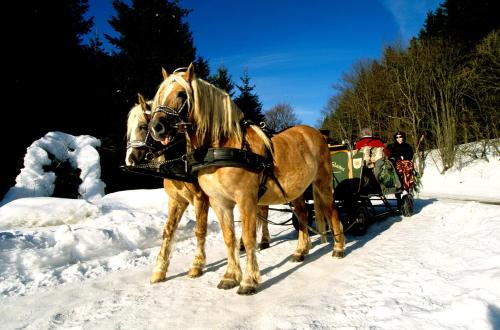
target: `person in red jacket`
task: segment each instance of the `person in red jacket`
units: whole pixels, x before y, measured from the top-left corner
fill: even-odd
[[[389,150],[381,139],[373,136],[372,131],[370,128],[363,128],[361,131],[361,137],[355,144],[355,145],[354,149],[358,150],[365,146],[374,147],[382,147],[384,150],[384,154],[389,158],[390,154]]]

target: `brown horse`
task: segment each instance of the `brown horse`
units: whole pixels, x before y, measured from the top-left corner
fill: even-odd
[[[175,232],[182,216],[188,205],[193,204],[195,211],[196,223],[195,232],[197,243],[195,257],[192,265],[188,273],[190,277],[198,277],[202,275],[204,267],[206,263],[205,242],[207,231],[207,218],[209,205],[208,198],[202,191],[197,183],[190,183],[176,180],[164,179],[163,182],[164,189],[169,198],[168,201],[168,220],[165,225],[163,231],[163,241],[157,259],[155,268],[151,277],[151,283],[156,283],[165,280],[167,270]],[[128,115],[127,126],[127,150],[125,162],[127,166],[132,166],[143,162],[147,149],[145,145],[149,122],[151,118],[151,101],[147,101],[139,94],[139,103],[134,106],[130,111]],[[269,247],[270,238],[267,223],[262,222],[262,237],[260,245],[261,249]],[[262,217],[267,218],[267,207],[259,209],[259,213]],[[164,155],[158,155],[154,161],[159,162],[163,160]]]
[[[216,148],[225,147],[243,149],[264,157],[272,153],[272,173],[254,170],[239,166],[206,166],[198,171],[198,181],[201,188],[209,197],[210,203],[220,222],[227,248],[228,264],[227,269],[217,288],[229,289],[239,285],[238,294],[252,294],[256,292],[260,278],[260,273],[256,257],[256,222],[258,205],[281,204],[291,202],[300,220],[298,244],[292,257],[292,261],[302,261],[310,249],[310,240],[307,228],[307,212],[303,195],[307,187],[312,184],[315,210],[318,229],[324,233],[326,219],[334,233],[333,256],[341,258],[344,254],[344,234],[333,200],[332,169],[328,147],[320,132],[312,127],[300,125],[290,128],[269,139],[258,126],[242,124],[243,114],[226,92],[202,80],[195,77],[192,63],[186,71],[164,76],[164,80],[161,84],[153,100],[153,117],[150,124],[150,131],[154,139],[166,145],[171,141],[170,133],[173,128],[183,129],[187,137],[188,147],[194,150],[205,147]],[[246,273],[242,275],[238,252],[239,248],[235,237],[233,212],[234,206],[238,208],[242,225],[242,237],[246,251]],[[265,193],[259,197],[259,189],[265,186]],[[323,233],[322,242],[327,241]]]

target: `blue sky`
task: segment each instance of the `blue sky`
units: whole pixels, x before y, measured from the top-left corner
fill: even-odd
[[[192,32],[197,53],[209,61],[211,72],[215,72],[220,65],[226,66],[235,83],[240,84],[240,78],[247,69],[265,111],[279,103],[291,104],[301,123],[317,126],[328,100],[336,91],[331,87],[340,81],[341,73],[348,72],[357,60],[380,58],[383,47],[398,42],[406,43],[410,38],[417,35],[424,22],[427,12],[436,9],[442,0],[311,0],[307,1],[283,0],[180,0],[181,7],[193,9],[187,18]],[[89,0],[90,7],[88,15],[92,16],[98,33],[114,34],[107,21],[115,13],[110,0]]]

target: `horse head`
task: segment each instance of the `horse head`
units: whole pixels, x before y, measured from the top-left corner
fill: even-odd
[[[190,83],[194,76],[194,68],[191,63],[187,70],[177,69],[173,74],[169,75],[165,69],[162,70],[164,80],[160,85],[153,101],[153,111],[151,120],[149,124],[149,130],[153,139],[161,142],[164,146],[171,142],[175,136],[190,126],[189,118],[193,95]]]
[[[131,166],[136,165],[143,161],[146,158],[150,158],[152,157],[145,157],[155,149],[154,142],[149,138],[148,129],[148,124],[151,118],[151,109],[152,101],[146,101],[142,95],[138,93],[138,103],[129,111],[127,122],[127,149],[125,162],[127,166]]]
[[[177,69],[173,74],[169,75],[163,70],[164,81],[160,85],[154,98],[152,118],[149,128],[153,138],[165,145],[171,142],[176,133],[189,133],[192,147],[211,145],[216,147],[223,141],[229,139],[241,141],[242,137],[240,122],[243,118],[243,113],[231,99],[230,95],[225,91],[201,79],[196,78],[192,62],[187,69]]]

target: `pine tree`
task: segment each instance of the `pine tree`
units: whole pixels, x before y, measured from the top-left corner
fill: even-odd
[[[10,156],[4,158],[0,167],[2,174],[0,178],[0,199],[7,188],[15,183],[15,178],[22,166],[26,149],[34,140],[38,139],[49,131],[58,130],[74,134],[81,121],[76,119],[84,118],[82,100],[86,99],[88,90],[92,85],[84,83],[82,76],[86,70],[84,48],[81,44],[83,36],[90,31],[93,24],[92,19],[86,19],[84,15],[88,9],[88,0],[44,1],[29,0],[9,2],[9,9],[4,11],[12,22],[17,22],[21,25],[5,33],[4,45],[8,45],[9,50],[4,53],[4,60],[8,67],[2,74],[3,85],[7,88],[5,92],[7,103],[4,107],[2,122],[19,125],[20,133],[13,136],[11,132],[3,131],[0,135],[3,141],[8,141],[5,146],[5,154]],[[28,106],[20,104],[28,101]]]
[[[470,0],[446,0],[435,11],[428,14],[423,28],[420,32],[420,38],[428,39],[433,38],[439,38],[448,40],[459,44],[467,49],[470,49],[490,32],[500,28],[500,17],[498,7],[498,1],[492,0],[484,0],[480,1]]]
[[[224,66],[220,66],[217,71],[218,72],[214,75],[209,77],[209,82],[210,82],[214,85],[224,90],[232,97],[234,96],[234,85],[226,67]]]
[[[240,78],[243,84],[241,86],[237,85],[235,86],[240,90],[240,95],[234,100],[238,107],[243,111],[245,118],[250,120],[257,124],[264,121],[264,116],[262,113],[262,104],[259,100],[258,96],[253,91],[256,85],[250,85],[250,78],[246,70],[241,78]]]
[[[84,15],[88,9],[88,0],[47,1],[37,1],[14,2],[9,10],[9,18],[13,21],[22,22],[22,28],[13,29],[6,36],[5,44],[9,46],[9,51],[5,53],[9,69],[5,71],[2,77],[9,89],[7,94],[12,101],[17,102],[29,96],[30,100],[52,103],[46,110],[42,111],[37,107],[23,107],[21,116],[31,119],[23,124],[23,131],[28,134],[26,143],[31,143],[33,138],[38,139],[49,130],[60,130],[68,132],[76,126],[76,122],[67,120],[68,105],[75,112],[80,110],[78,99],[85,95],[86,90],[81,90],[82,85],[82,76],[85,72],[85,53],[84,48],[81,44],[83,36],[89,32],[93,24],[92,19],[85,19]],[[9,109],[17,109],[18,105],[14,105]],[[15,118],[21,114],[14,114]]]
[[[129,1],[117,0],[112,3],[118,15],[109,20],[110,25],[119,33],[118,37],[105,36],[118,50],[117,56],[119,60],[119,86],[126,104],[131,107],[136,99],[137,92],[140,92],[151,98],[162,79],[161,72],[162,67],[171,72],[180,67],[186,67],[195,60],[195,50],[189,25],[184,20],[190,11],[179,7],[178,1],[158,0],[135,0]]]
[[[204,79],[202,80],[207,80],[210,74],[210,71],[208,61],[203,58],[204,57],[198,56],[195,62],[194,63],[195,71],[197,78]]]

